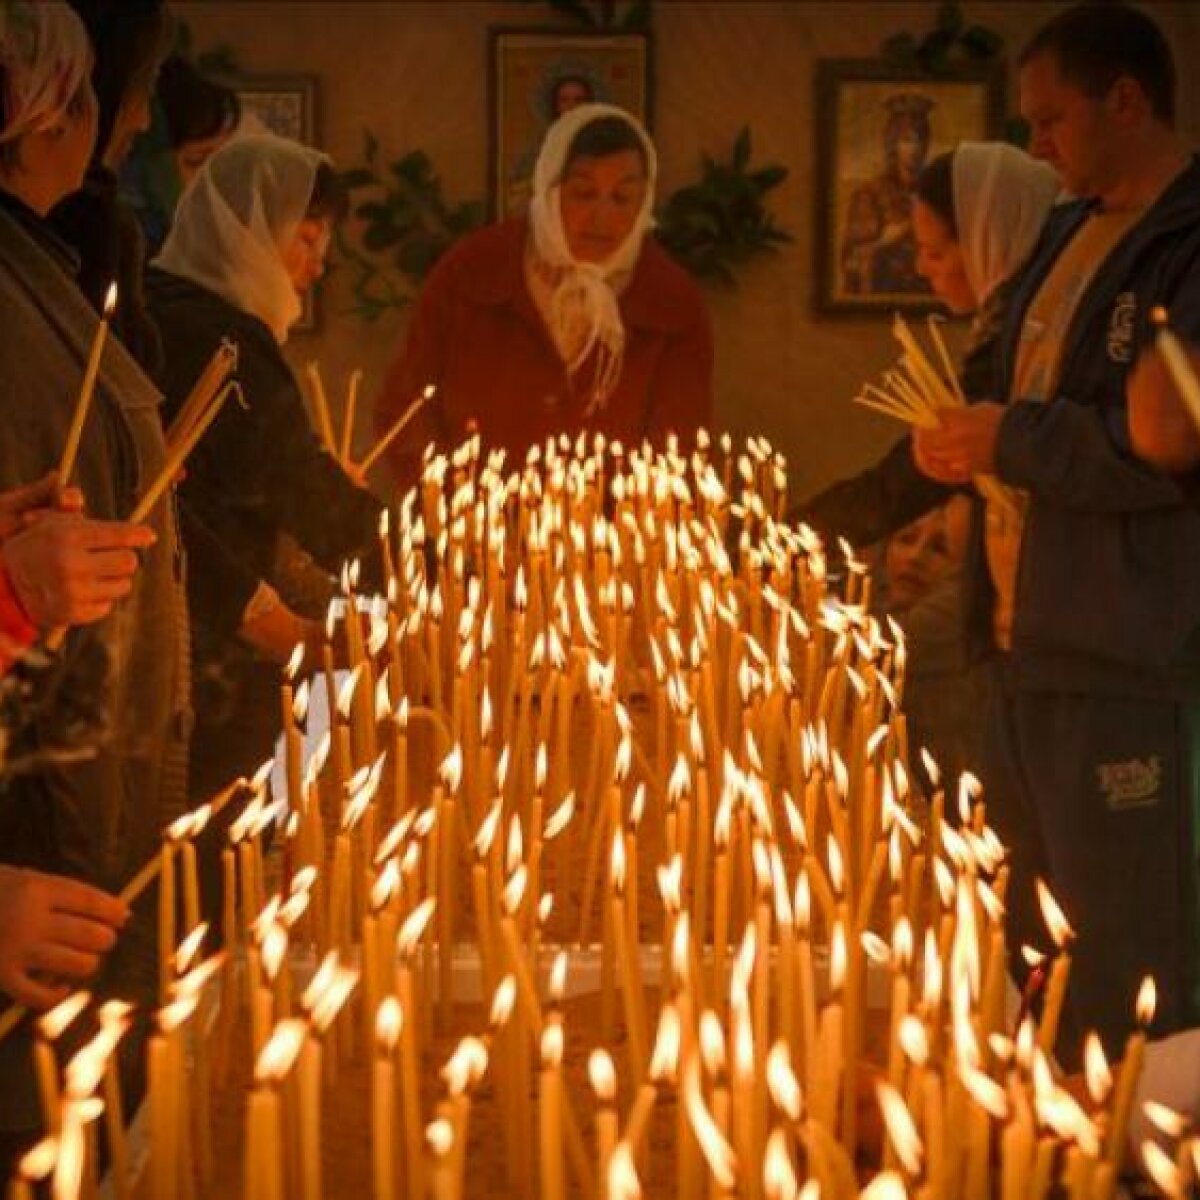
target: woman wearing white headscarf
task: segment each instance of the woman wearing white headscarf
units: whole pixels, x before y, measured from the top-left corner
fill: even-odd
[[[47,628],[45,607],[76,569],[90,576],[90,604],[75,612],[62,651],[46,664],[22,663],[29,713],[21,728],[5,730],[10,759],[30,758],[36,769],[0,777],[0,992],[35,1008],[47,1007],[105,967],[93,990],[132,998],[144,1012],[153,1003],[157,984],[153,908],[130,914],[114,896],[156,850],[163,829],[184,807],[188,688],[186,622],[171,504],[160,503],[143,528],[124,523],[141,487],[163,467],[164,452],[157,393],[119,343],[108,339],[73,478],[90,518],[66,512],[42,513],[33,529],[72,532],[76,550],[53,571],[50,555],[19,565],[13,550],[31,536],[12,511],[0,523],[0,558],[30,625]],[[10,499],[59,463],[98,319],[72,277],[75,262],[46,224],[46,214],[83,179],[96,136],[96,104],[89,79],[91,53],[84,27],[64,3],[0,1],[0,430],[0,488]],[[0,1163],[41,1124],[26,1025],[0,1044]],[[35,487],[33,508],[51,505],[55,488]]]
[[[227,337],[236,343],[244,404],[228,403],[191,457],[179,494],[189,555],[197,708],[192,758],[192,792],[201,796],[238,773],[250,772],[270,754],[278,730],[277,705],[269,700],[278,684],[278,665],[315,625],[291,612],[277,596],[276,549],[280,534],[287,534],[327,572],[336,573],[348,558],[373,560],[380,503],[348,477],[311,431],[301,391],[280,349],[302,309],[302,296],[322,274],[333,225],[344,209],[344,196],[326,155],[272,134],[234,138],[207,161],[181,199],[172,229],[147,278],[148,305],[162,337],[167,365],[162,379],[168,417],[182,404],[195,377]],[[230,578],[229,558],[243,568],[238,578]],[[225,554],[214,562],[212,537]],[[194,537],[196,527],[212,536]]]
[[[966,764],[980,771],[989,790],[989,814],[1008,848],[1036,872],[1044,858],[1034,819],[1008,800],[1013,793],[1002,778],[989,777],[982,755],[981,729],[989,699],[1001,687],[992,632],[989,572],[983,565],[984,504],[974,489],[957,489],[930,480],[915,467],[911,437],[905,437],[879,462],[855,478],[829,488],[794,514],[827,535],[837,534],[862,547],[876,543],[964,493],[972,500],[970,542],[963,570],[948,576],[900,618],[908,637],[909,661],[906,704],[915,744],[926,741],[944,751],[943,767],[954,770]],[[913,207],[918,269],[952,314],[973,317],[960,369],[960,383],[968,399],[986,399],[995,394],[996,346],[1003,312],[1018,273],[1031,255],[1061,188],[1054,170],[1010,145],[966,143],[932,161],[918,179]],[[1036,928],[1031,889],[1011,889],[1010,928]]]
[[[400,481],[411,483],[417,457],[429,437],[452,445],[476,427],[487,445],[503,447],[520,463],[529,448],[556,434],[595,430],[629,443],[674,432],[686,441],[712,418],[712,338],[701,290],[650,236],[657,170],[655,148],[642,126],[625,111],[605,104],[583,104],[568,111],[549,129],[536,164],[529,216],[500,223],[462,239],[437,265],[424,285],[407,337],[376,406],[376,424],[382,433],[430,383],[437,386],[436,399],[390,459]]]
[[[929,282],[937,298],[956,316],[973,316],[960,367],[960,383],[968,398],[984,398],[991,395],[995,370],[994,353],[999,324],[1013,278],[1031,254],[1061,187],[1052,168],[1013,146],[1001,143],[963,143],[954,151],[932,160],[918,178],[913,204],[913,224],[918,250],[918,270]],[[918,471],[913,460],[911,437],[905,437],[878,463],[856,478],[833,485],[798,509],[794,515],[823,532],[845,537],[857,546],[872,545],[950,498],[957,489],[936,483]]]

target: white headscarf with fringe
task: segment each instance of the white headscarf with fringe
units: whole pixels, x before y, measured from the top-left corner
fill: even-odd
[[[10,144],[27,135],[42,132],[57,124],[91,71],[92,53],[86,29],[71,7],[59,0],[0,0],[0,66],[4,71],[3,123],[0,127],[0,144]]]
[[[171,231],[154,265],[215,292],[235,307],[264,321],[281,345],[302,310],[301,301],[285,266],[283,254],[308,210],[319,166],[330,161],[328,156],[296,142],[268,134],[238,136],[211,156],[181,197]]]
[[[625,342],[625,332],[619,309],[617,286],[635,267],[646,233],[651,229],[657,171],[655,147],[642,125],[628,112],[607,104],[583,104],[568,111],[548,129],[535,166],[529,216],[533,250],[539,267],[553,280],[547,317],[556,346],[576,347],[566,365],[573,374],[596,352],[595,379],[587,410],[589,415],[603,408],[620,378]],[[584,262],[572,256],[563,225],[560,206],[561,179],[571,146],[580,132],[597,119],[617,117],[636,132],[645,153],[647,184],[642,207],[626,240],[607,260],[599,263]]]

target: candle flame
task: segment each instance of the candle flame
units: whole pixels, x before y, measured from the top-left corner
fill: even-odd
[[[923,1067],[928,1063],[930,1050],[928,1035],[924,1023],[916,1016],[908,1013],[900,1022],[897,1035],[900,1046],[908,1059],[916,1066]]]
[[[696,1061],[692,1059],[684,1069],[683,1088],[685,1108],[702,1153],[718,1185],[727,1190],[733,1190],[736,1183],[736,1158],[732,1148],[718,1127],[704,1101],[700,1086],[699,1071]]]
[[[398,952],[406,959],[410,958],[426,930],[432,918],[437,902],[434,897],[426,897],[406,919],[400,929],[397,939]]]
[[[1148,1028],[1153,1022],[1156,1010],[1156,986],[1153,976],[1146,976],[1143,980],[1138,992],[1135,1009],[1138,1022],[1142,1028]]]
[[[389,1054],[394,1050],[403,1028],[404,1014],[398,999],[394,996],[387,996],[376,1009],[375,1028],[376,1045],[381,1053]]]
[[[1176,1164],[1166,1152],[1153,1140],[1144,1140],[1141,1146],[1142,1162],[1147,1174],[1158,1189],[1167,1197],[1181,1197],[1185,1194],[1181,1174]]]
[[[1036,882],[1039,903],[1044,921],[1055,945],[1062,951],[1074,938],[1074,933],[1064,913],[1047,885],[1039,878]]]
[[[574,791],[570,791],[565,796],[561,804],[551,815],[546,822],[543,831],[543,840],[549,842],[558,837],[566,828],[574,817],[576,809],[576,799]]]
[[[426,1142],[435,1158],[445,1158],[453,1148],[455,1141],[454,1127],[450,1121],[444,1118],[438,1118],[428,1125],[425,1132]]]
[[[610,861],[610,870],[613,889],[618,896],[623,894],[625,885],[626,859],[623,835],[619,829],[613,833]]]
[[[674,1080],[677,1076],[681,1045],[682,1030],[678,1011],[674,1003],[666,1003],[660,1010],[656,1035],[649,1068],[650,1077],[657,1082]]]
[[[176,973],[182,975],[187,973],[200,950],[208,931],[208,923],[202,922],[177,946],[174,956],[174,965]]]
[[[555,1070],[561,1066],[564,1046],[564,1035],[561,1023],[556,1020],[547,1022],[542,1032],[540,1047],[542,1065],[544,1069]]]
[[[887,1133],[895,1152],[906,1172],[911,1176],[920,1174],[923,1155],[923,1146],[911,1114],[903,1098],[897,1090],[885,1081],[879,1081],[876,1086],[876,1095]]]
[[[907,1200],[908,1193],[903,1181],[897,1173],[890,1171],[883,1171],[875,1176],[860,1195],[859,1200]]]
[[[516,981],[512,975],[506,975],[500,981],[493,994],[488,1022],[493,1030],[501,1029],[508,1021],[514,1008],[516,997]]]
[[[264,970],[270,980],[274,981],[286,955],[288,944],[288,937],[287,932],[282,925],[273,923],[267,930],[263,938],[261,950],[261,957]]]
[[[520,909],[527,885],[527,871],[524,864],[520,864],[512,874],[503,891],[502,902],[505,911],[510,917],[515,916]]]
[[[792,1121],[800,1121],[803,1109],[802,1092],[791,1062],[790,1053],[786,1041],[781,1039],[774,1044],[768,1054],[767,1061],[767,1081],[772,1098],[781,1111]]]
[[[260,1053],[254,1067],[254,1078],[257,1083],[278,1083],[290,1072],[302,1048],[307,1031],[304,1021],[292,1018],[279,1021]]]
[[[1150,1124],[1161,1133],[1172,1139],[1179,1139],[1186,1133],[1189,1126],[1188,1118],[1174,1109],[1156,1101],[1148,1100],[1143,1103],[1143,1111]]]
[[[633,1156],[628,1142],[622,1141],[617,1143],[609,1159],[608,1165],[605,1196],[607,1200],[640,1200],[642,1191]]]
[[[594,1049],[588,1057],[588,1071],[589,1081],[600,1103],[609,1106],[616,1097],[616,1077],[614,1065],[610,1054],[605,1049]]]
[[[87,991],[79,991],[69,996],[38,1019],[38,1030],[41,1036],[52,1042],[57,1040],[65,1031],[83,1012],[91,1001],[91,994]]]
[[[1110,1092],[1113,1081],[1111,1071],[1100,1040],[1096,1032],[1090,1032],[1085,1039],[1084,1052],[1084,1061],[1085,1077],[1089,1093],[1093,1101],[1098,1105],[1102,1104]]]
[[[710,1076],[718,1077],[726,1070],[727,1057],[725,1033],[718,1014],[707,1008],[701,1015],[699,1021],[699,1036],[701,1055],[705,1068]]]
[[[834,925],[831,936],[829,960],[829,980],[831,991],[838,992],[844,987],[847,965],[847,951],[846,934],[842,923],[839,919]]]
[[[57,1158],[59,1148],[57,1138],[47,1137],[37,1143],[20,1158],[18,1166],[18,1174],[24,1182],[40,1182],[48,1176],[53,1168]]]

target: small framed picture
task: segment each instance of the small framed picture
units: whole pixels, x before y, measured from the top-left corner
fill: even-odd
[[[624,108],[649,127],[652,103],[651,41],[647,33],[565,33],[560,30],[495,28],[490,31],[489,78],[489,190],[492,213],[497,219],[522,214],[529,202],[534,165],[546,130],[561,114],[580,103],[601,102]]]
[[[264,77],[239,77],[235,86],[242,114],[239,133],[267,132],[312,146],[317,142],[317,80],[312,74]],[[294,332],[312,332],[317,330],[320,281],[305,296],[302,314],[293,327]]]
[[[916,180],[926,163],[964,141],[980,141],[999,136],[1003,109],[1003,75],[999,68],[945,78],[915,75],[872,60],[824,60],[817,62],[816,91],[818,183],[815,275],[817,282],[817,309],[832,313],[864,313],[926,310],[937,306],[928,285],[916,272],[916,248],[911,221],[911,203]]]

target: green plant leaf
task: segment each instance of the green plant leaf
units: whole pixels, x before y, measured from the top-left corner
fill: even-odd
[[[751,154],[751,139],[748,126],[744,126],[736,138],[732,156],[732,164],[738,172],[744,171],[749,162]]]
[[[774,165],[757,170],[749,178],[762,193],[773,189],[781,184],[787,179],[789,172],[787,168],[780,165]]]
[[[902,67],[910,66],[916,61],[917,51],[917,42],[911,33],[902,32],[891,36],[884,41],[881,48],[882,57],[891,64]]]
[[[959,39],[960,43],[969,56],[977,60],[989,60],[999,56],[1003,48],[1003,39],[996,31],[974,24],[966,30]]]
[[[340,173],[339,178],[344,188],[351,191],[379,183],[378,177],[375,172],[365,167],[358,167],[349,169]]]
[[[587,5],[580,0],[549,0],[551,8],[558,12],[591,28],[595,28],[597,24],[595,16]]]
[[[636,0],[628,8],[620,26],[623,31],[630,32],[639,32],[648,30],[650,26],[651,10],[651,0]]]
[[[938,31],[947,33],[952,37],[961,31],[964,21],[961,5],[953,0],[948,0],[939,6],[936,21],[936,27]]]

